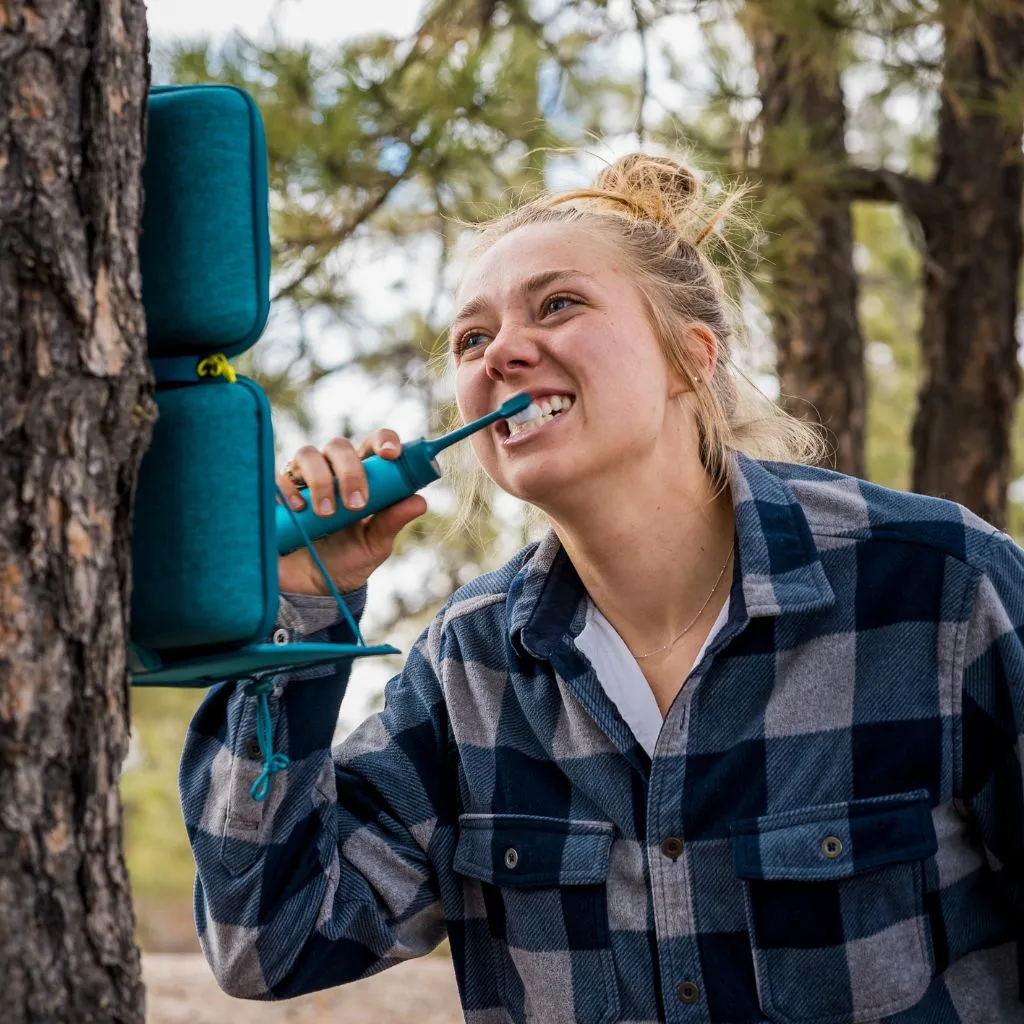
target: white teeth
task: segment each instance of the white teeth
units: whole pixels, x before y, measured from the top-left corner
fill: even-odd
[[[507,419],[510,437],[544,425],[557,414],[569,409],[575,400],[568,396],[556,396],[546,397],[534,402],[525,410]]]
[[[540,410],[535,403],[531,403],[527,408],[506,419],[510,425],[530,422],[541,414]]]

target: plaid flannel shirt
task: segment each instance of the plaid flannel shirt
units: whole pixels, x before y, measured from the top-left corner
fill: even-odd
[[[194,906],[202,945],[222,988],[243,998],[282,999],[363,977],[429,950],[448,934],[466,1021],[608,1022],[983,1024],[1023,1022],[1018,953],[1024,910],[1024,551],[956,503],[889,490],[825,470],[737,457],[730,464],[738,536],[729,618],[668,711],[653,759],[639,746],[574,643],[585,622],[586,593],[553,534],[459,590],[438,613],[386,690],[386,706],[332,750],[331,740],[349,668],[322,668],[277,678],[271,700],[275,746],[292,760],[260,804],[248,792],[262,765],[252,758],[256,703],[233,682],[212,689],[191,724],[180,767],[183,810],[198,869]],[[336,610],[311,597],[282,602],[282,627],[294,638],[347,639]],[[364,594],[348,597],[359,614]]]

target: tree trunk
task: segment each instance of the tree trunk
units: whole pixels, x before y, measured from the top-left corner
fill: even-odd
[[[943,199],[941,214],[923,219],[927,248],[924,274],[925,304],[922,337],[923,375],[913,433],[915,491],[954,498],[997,526],[1005,526],[1011,461],[1010,432],[1021,382],[1015,329],[1021,256],[1022,176],[1020,116],[1000,93],[1024,64],[1024,15],[1018,11],[1001,18],[984,11],[983,5],[953,6],[965,20],[946,24],[946,52],[934,184]]]
[[[777,212],[768,226],[774,236],[766,251],[771,279],[768,312],[773,328],[783,406],[795,415],[820,422],[835,450],[835,469],[860,476],[865,474],[866,378],[862,340],[857,317],[857,277],[853,263],[853,232],[849,203],[829,190],[834,169],[844,165],[846,115],[837,54],[839,43],[835,30],[818,24],[813,35],[799,40],[773,23],[770,5],[748,4],[743,18],[754,53],[761,101],[759,158],[767,208]]]
[[[130,513],[136,473],[153,418],[137,256],[148,69],[143,0],[3,0],[0,4],[0,678],[0,969],[3,1023],[142,1022],[144,1001],[128,881],[123,858],[118,776],[128,743],[128,685],[125,660],[130,579]]]

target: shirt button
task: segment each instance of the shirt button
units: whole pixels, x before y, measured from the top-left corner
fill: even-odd
[[[681,854],[683,850],[683,842],[681,838],[674,836],[669,836],[662,841],[660,848],[662,853],[665,857],[675,861]]]
[[[289,643],[289,635],[287,630],[283,628],[277,628],[272,635],[272,642],[276,645],[283,645]]]
[[[687,980],[682,982],[677,986],[676,993],[678,998],[682,1003],[691,1004],[698,1001],[701,993],[699,987],[691,981]]]
[[[830,859],[836,859],[843,853],[843,844],[840,838],[831,834],[821,841],[820,847],[824,855]]]
[[[262,759],[262,753],[257,738],[254,737],[249,739],[245,745],[245,754],[247,758],[254,760],[258,760]]]
[[[504,858],[504,863],[509,870],[514,870],[518,863],[518,853],[514,848],[510,848],[505,851]]]

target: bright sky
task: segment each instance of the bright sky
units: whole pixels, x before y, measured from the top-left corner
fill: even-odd
[[[250,36],[266,31],[273,14],[280,34],[289,40],[310,40],[326,43],[335,42],[348,37],[383,31],[402,36],[414,28],[416,19],[423,5],[421,0],[376,0],[372,3],[358,3],[353,0],[148,0],[147,9],[150,34],[156,40],[203,35],[222,37],[237,29]]]

